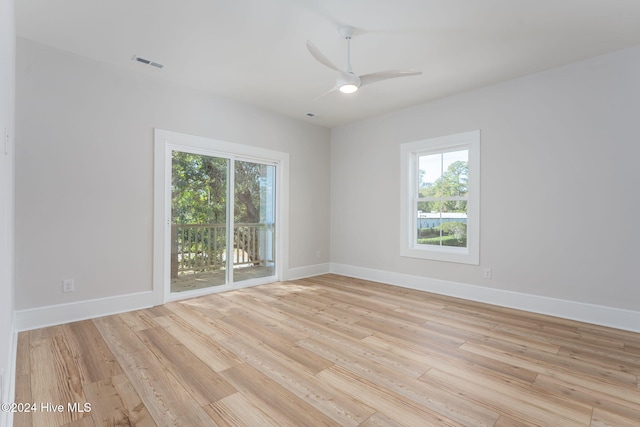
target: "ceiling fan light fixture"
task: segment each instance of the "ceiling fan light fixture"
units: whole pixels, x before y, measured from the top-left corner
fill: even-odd
[[[345,84],[339,87],[340,92],[347,94],[353,93],[357,91],[358,90],[358,86],[354,84]]]
[[[328,92],[316,99],[318,99],[337,90],[343,93],[348,94],[356,92],[360,86],[366,85],[380,81],[394,78],[418,75],[423,73],[419,71],[407,70],[391,70],[360,75],[354,73],[350,63],[350,41],[355,29],[348,26],[342,26],[339,30],[341,34],[346,40],[346,61],[344,69],[340,69],[323,54],[319,50],[314,44],[307,40],[306,45],[311,55],[319,62],[325,66],[340,73],[337,77],[335,86]]]

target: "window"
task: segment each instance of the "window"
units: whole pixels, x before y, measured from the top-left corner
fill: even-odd
[[[401,256],[479,265],[479,246],[480,130],[408,143],[401,145],[402,177]]]

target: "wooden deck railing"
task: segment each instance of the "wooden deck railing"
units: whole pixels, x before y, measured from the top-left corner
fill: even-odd
[[[181,272],[192,272],[213,271],[225,267],[226,259],[226,224],[172,224],[172,240],[171,267],[172,277],[176,277]],[[246,265],[265,265],[273,260],[274,224],[258,223],[235,223],[233,237],[233,266]]]

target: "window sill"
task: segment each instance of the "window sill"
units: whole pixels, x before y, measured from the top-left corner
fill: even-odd
[[[473,253],[467,248],[445,247],[437,247],[431,248],[415,247],[413,248],[403,248],[400,255],[404,257],[456,263],[475,265],[479,265],[479,255]]]

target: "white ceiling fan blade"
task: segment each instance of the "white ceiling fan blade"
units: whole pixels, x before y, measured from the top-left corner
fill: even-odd
[[[420,75],[423,73],[420,71],[406,70],[390,70],[386,71],[371,73],[360,76],[361,84],[364,85],[369,84],[383,80],[401,77],[412,76],[416,75]]]
[[[339,86],[337,85],[330,90],[326,92],[314,99],[314,101],[316,101],[330,94],[339,90]]]
[[[327,58],[326,58],[314,44],[309,41],[306,41],[307,47],[312,56],[319,62],[324,65],[336,71],[343,72]]]

